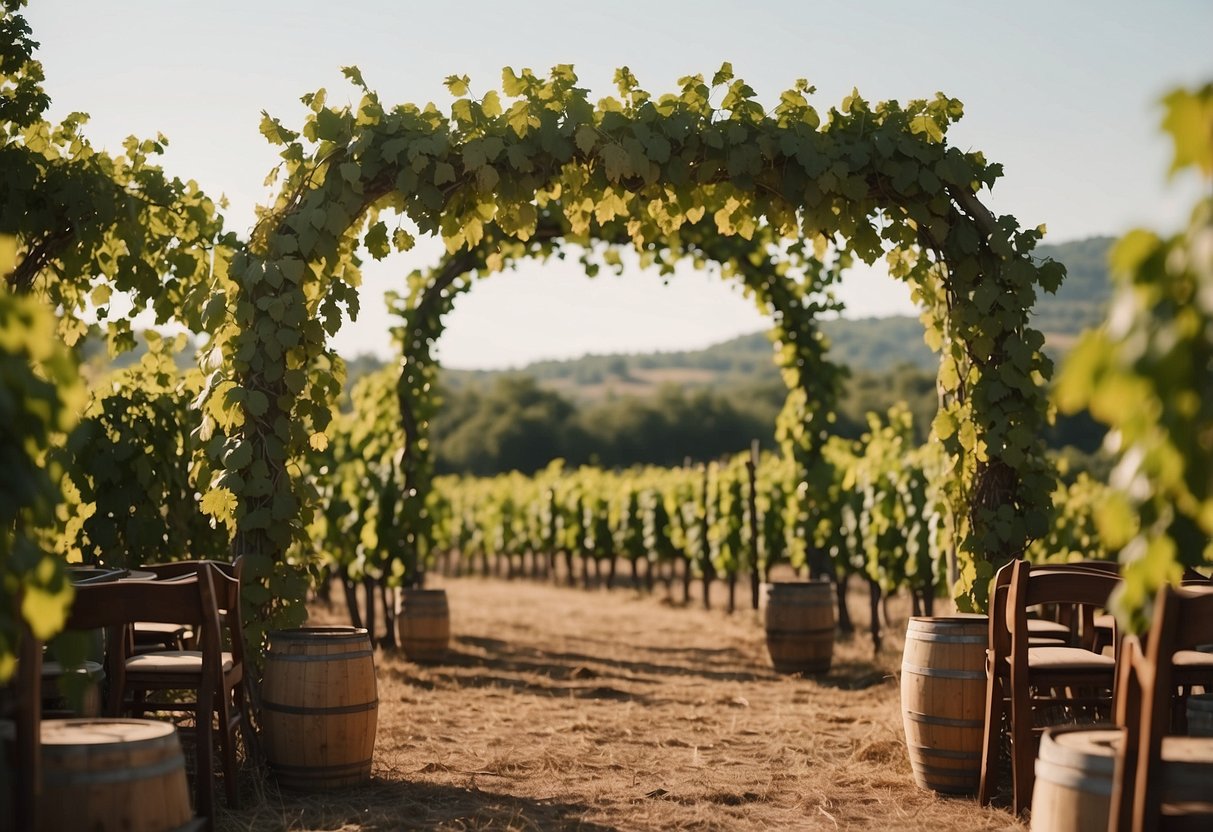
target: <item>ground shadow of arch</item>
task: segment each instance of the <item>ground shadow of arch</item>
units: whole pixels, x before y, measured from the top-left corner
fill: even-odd
[[[629,681],[644,682],[643,676],[689,676],[721,681],[749,682],[772,678],[772,673],[760,671],[741,651],[729,650],[728,654],[736,658],[737,667],[746,669],[718,670],[711,666],[695,666],[701,663],[714,665],[713,657],[719,655],[719,651],[685,648],[681,651],[693,664],[680,665],[631,660],[571,651],[549,651],[517,646],[503,640],[469,636],[456,636],[456,643],[484,651],[484,655],[467,652],[450,652],[445,663],[524,670],[558,678],[574,676],[585,678],[588,670],[599,675],[609,675],[592,669],[591,665],[623,671]]]
[[[426,690],[432,690],[451,686],[468,689],[491,688],[553,698],[627,702],[644,706],[664,704],[666,700],[655,699],[645,694],[628,691],[614,686],[599,684],[546,684],[512,676],[492,673],[460,674],[440,669],[426,675],[421,675],[407,668],[387,670],[390,679],[406,685]]]
[[[768,667],[759,668],[737,651],[725,651],[738,656],[752,671],[720,671],[701,667],[660,664],[565,651],[551,652],[517,647],[503,640],[485,637],[457,636],[456,644],[470,649],[450,649],[441,662],[428,666],[426,673],[417,673],[407,667],[385,670],[392,678],[414,687],[430,689],[446,684],[472,688],[499,687],[531,694],[605,700],[628,701],[643,705],[661,704],[664,700],[638,691],[617,687],[653,685],[670,678],[680,677],[739,682],[776,681],[782,677]],[[804,675],[800,678],[819,686],[847,690],[860,690],[891,682],[894,678],[883,668],[869,661],[835,661],[827,674]],[[680,651],[694,660],[720,654],[720,650],[697,650],[688,648]],[[530,674],[531,680],[509,674]],[[458,670],[478,671],[471,676]]]
[[[468,786],[397,780],[376,776],[365,786],[329,792],[296,792],[269,787],[266,802],[243,812],[225,812],[219,817],[218,829],[255,828],[259,830],[310,828],[348,828],[352,826],[365,830],[427,830],[436,828],[578,830],[582,832],[614,832],[618,827],[587,821],[585,817],[592,807],[579,803],[521,797],[477,787],[476,772],[468,772]]]

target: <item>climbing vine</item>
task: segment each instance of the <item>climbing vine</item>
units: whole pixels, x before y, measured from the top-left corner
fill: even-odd
[[[210,304],[209,284],[212,261],[232,240],[223,233],[218,207],[195,183],[167,176],[157,163],[167,144],[164,137],[127,139],[119,155],[96,149],[84,134],[88,116],[75,112],[56,124],[45,119],[50,100],[43,86],[43,67],[33,56],[38,46],[22,13],[25,0],[0,0],[0,342],[0,408],[4,425],[5,493],[0,496],[0,574],[3,580],[0,620],[0,678],[11,671],[13,636],[22,617],[37,638],[47,639],[61,627],[72,595],[56,553],[66,547],[53,534],[64,521],[65,475],[74,464],[59,453],[68,427],[76,422],[85,401],[72,348],[91,327],[86,311],[99,322],[112,353],[135,347],[132,319],[148,310],[159,324],[173,319],[197,332],[217,308]],[[121,293],[131,301],[125,316],[116,315],[111,300]],[[111,412],[117,424],[136,416]]]
[[[195,332],[201,330],[204,316],[210,311],[208,283],[213,249],[233,242],[223,231],[217,204],[193,182],[167,176],[156,162],[169,143],[162,134],[152,139],[127,138],[119,156],[94,148],[84,133],[89,116],[74,112],[57,125],[44,118],[50,99],[43,88],[43,66],[33,57],[37,44],[20,12],[25,0],[3,0],[0,21],[0,232],[16,238],[17,257],[3,275],[4,287],[17,294],[36,294],[56,312],[59,334],[68,346],[75,345],[89,328],[84,313],[91,307],[105,325],[112,350],[120,351],[135,347],[132,319],[150,309],[157,323],[175,320]],[[112,297],[123,292],[131,302],[127,315],[110,317]]]
[[[200,391],[201,375],[197,369],[179,370],[175,359],[187,346],[185,334],[166,339],[151,329],[143,334],[148,349],[137,364],[101,378],[79,424],[58,452],[68,476],[64,483],[67,500],[59,511],[63,522],[59,540],[69,560],[131,569],[141,564],[193,558],[224,558],[229,550],[230,531],[201,512],[197,497],[199,484],[210,482],[212,461],[195,432],[201,416],[190,405]]]
[[[633,246],[643,263],[668,273],[682,257],[719,264],[723,276],[740,279],[776,320],[777,350],[791,390],[779,436],[801,465],[807,508],[830,476],[820,456],[839,373],[828,362],[813,317],[833,305],[827,290],[835,273],[852,261],[886,259],[894,276],[909,281],[925,309],[926,340],[942,355],[938,383],[945,403],[932,431],[944,448],[963,561],[958,592],[979,608],[991,570],[1043,532],[1052,477],[1039,440],[1047,415],[1041,389],[1052,370],[1026,317],[1039,289],[1055,290],[1064,273],[1060,264],[1033,261],[1031,251],[1044,232],[989,213],[976,196],[1002,175],[999,165],[946,144],[946,130],[963,113],[960,102],[939,94],[932,100],[870,103],[854,93],[823,114],[809,102],[814,88],[800,80],[769,112],[726,63],[713,77],[687,76],[673,93],[653,97],[626,68],[616,72],[618,94],[592,103],[570,66],[558,66],[546,77],[505,69],[502,90],[473,95],[466,76],[446,79],[455,100],[447,114],[434,105],[385,107],[353,67],[344,71],[363,96],[355,107],[330,107],[323,90],[303,97],[311,112],[298,132],[267,114],[261,132],[281,149],[281,194],[215,285],[227,314],[212,329],[225,360],[209,390],[228,404],[225,466],[207,500],[237,522],[237,548],[268,574],[300,535],[311,509],[290,462],[322,443],[337,389],[325,340],[356,310],[360,244],[376,259],[412,247],[416,233],[441,235],[449,255],[433,269],[415,275],[403,306],[405,337],[399,395],[407,438],[402,466],[406,494],[417,496],[403,523],[421,535],[428,473],[424,436],[433,389],[431,349],[453,297],[482,275],[579,246],[591,272],[598,247]]]
[[[62,500],[60,467],[47,457],[56,435],[71,429],[83,394],[72,358],[55,336],[55,318],[36,302],[0,291],[0,423],[6,426],[0,434],[0,463],[5,473],[0,479],[0,682],[8,681],[14,670],[20,632],[27,627],[37,639],[46,640],[62,628],[73,595],[61,560],[41,545],[37,531],[51,524],[57,504]],[[0,274],[7,265],[0,259]]]

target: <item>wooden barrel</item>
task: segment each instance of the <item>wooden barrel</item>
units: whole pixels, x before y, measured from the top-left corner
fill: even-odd
[[[450,620],[447,596],[444,589],[405,589],[402,594],[402,603],[397,615],[397,630],[403,651],[410,660],[416,662],[436,662],[442,660],[448,649],[450,638]]]
[[[834,638],[834,615],[833,586],[827,582],[776,582],[765,585],[767,594],[764,615],[767,647],[775,670],[781,673],[826,673],[831,666]]]
[[[1037,761],[1031,816],[1031,831],[1036,832],[1105,832],[1108,823],[1115,772],[1115,754],[1123,732],[1118,728],[1067,727],[1048,729],[1042,739]],[[1149,774],[1159,782],[1162,803],[1207,805],[1210,786],[1213,782],[1213,741],[1202,737],[1169,736],[1162,739],[1160,770]]]
[[[331,789],[357,784],[370,777],[377,722],[377,691],[373,652],[366,629],[350,627],[313,627],[270,632],[262,690],[262,714],[266,756],[280,786],[303,789]]]
[[[1093,729],[1086,726],[1048,729],[1042,738],[1035,766],[1036,775],[1031,807],[1031,829],[1036,832],[1106,832],[1108,823],[1115,765],[1115,747],[1122,735],[1119,729]]]
[[[987,617],[980,615],[956,615],[943,617],[912,617],[907,627],[901,677],[901,698],[906,742],[916,783],[922,787],[949,794],[973,794],[979,783],[986,686],[985,656],[988,639]]]
[[[119,830],[126,832],[163,832],[181,827],[192,819],[184,759],[174,725],[161,721],[126,719],[70,719],[45,721],[41,724],[42,756],[42,791],[37,804],[37,829],[51,832],[70,829]]]
[[[1188,735],[1196,737],[1213,737],[1213,692],[1189,696],[1187,703],[1187,709]]]

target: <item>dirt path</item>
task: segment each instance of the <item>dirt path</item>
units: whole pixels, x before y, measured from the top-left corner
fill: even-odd
[[[914,787],[903,743],[896,675],[902,640],[896,633],[875,664],[866,637],[836,645],[833,670],[823,679],[784,678],[771,671],[760,625],[751,611],[726,617],[722,612],[676,607],[623,590],[586,592],[520,582],[462,579],[446,582],[452,612],[453,648],[445,663],[424,668],[390,653],[377,653],[380,707],[373,782],[365,787],[333,794],[301,796],[266,787],[257,806],[221,818],[224,829],[505,829],[656,830],[861,829],[950,831],[1022,828],[1004,811],[980,810],[973,799],[945,799]],[[344,616],[316,609],[312,623],[337,623]]]

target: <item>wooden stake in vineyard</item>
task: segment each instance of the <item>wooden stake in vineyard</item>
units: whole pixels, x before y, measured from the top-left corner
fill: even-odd
[[[750,574],[752,609],[757,610],[759,606],[759,595],[760,583],[765,582],[765,574],[760,570],[759,561],[756,473],[759,459],[760,443],[758,439],[754,439],[751,444],[750,455],[746,462],[746,466],[749,484],[748,501],[749,530]]]

